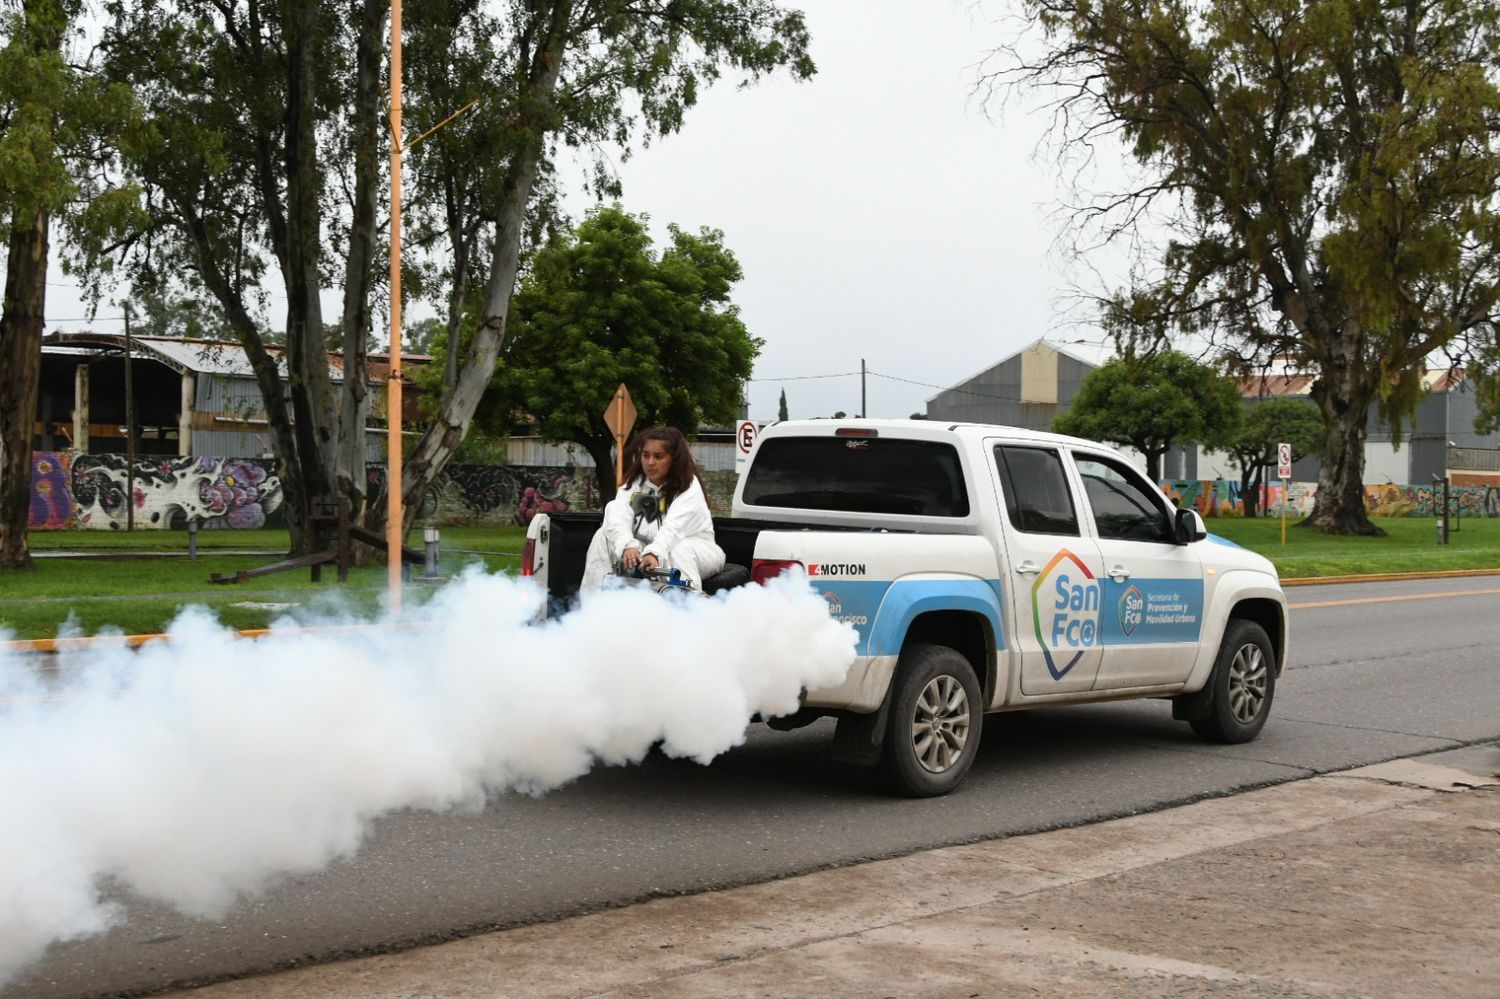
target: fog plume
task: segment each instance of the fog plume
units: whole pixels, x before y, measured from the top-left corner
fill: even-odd
[[[56,942],[106,930],[119,914],[104,895],[110,883],[201,918],[216,915],[279,876],[312,872],[356,851],[374,819],[395,809],[476,806],[507,790],[539,793],[579,777],[595,764],[636,762],[659,740],[665,752],[705,763],[743,740],[749,717],[795,711],[800,691],[839,682],[854,656],[855,632],[829,618],[825,602],[798,576],[709,598],[668,599],[636,588],[602,593],[574,613],[544,624],[531,624],[540,596],[526,581],[472,572],[449,585],[424,608],[378,628],[278,622],[269,638],[242,640],[201,609],[187,609],[170,628],[171,640],[135,650],[96,647],[60,657],[56,675],[39,679],[35,661],[4,654],[0,667],[0,986]]]

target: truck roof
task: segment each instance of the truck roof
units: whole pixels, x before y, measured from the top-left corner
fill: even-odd
[[[1000,435],[1040,443],[1082,445],[1114,452],[1118,450],[1111,445],[1081,438],[1017,427],[993,424],[927,420],[856,418],[818,419],[784,421],[770,424],[761,431],[761,438],[786,434],[801,434],[817,436],[836,436],[839,430],[862,430],[887,431],[896,435],[932,438],[952,435],[964,440],[979,439]]]

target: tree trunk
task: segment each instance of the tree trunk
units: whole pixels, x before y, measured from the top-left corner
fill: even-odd
[[[1259,495],[1262,482],[1264,466],[1259,464],[1251,468],[1243,470],[1241,476],[1241,500],[1243,505],[1245,517],[1252,519],[1258,515],[1259,505]]]
[[[372,326],[370,303],[376,247],[376,221],[380,176],[380,75],[384,46],[383,34],[389,8],[388,0],[367,0],[362,6],[356,57],[355,132],[355,184],[348,256],[345,271],[342,328],[344,372],[339,425],[339,458],[334,470],[338,490],[350,499],[352,517],[362,515],[366,492],[366,427],[369,409],[367,336]]]
[[[519,268],[526,213],[543,154],[543,129],[538,123],[550,112],[566,48],[572,4],[569,0],[555,0],[548,11],[544,39],[531,62],[531,75],[526,85],[533,102],[535,120],[518,123],[519,129],[534,125],[532,141],[524,146],[511,165],[499,203],[482,319],[455,383],[446,389],[424,434],[403,463],[403,528],[410,528],[428,490],[462,442],[481,399],[490,382],[503,341],[511,298]],[[384,512],[371,509],[366,520],[373,528],[384,521]]]
[[[10,232],[3,312],[0,316],[0,443],[0,482],[0,568],[33,569],[27,538],[31,488],[33,430],[37,415],[41,339],[44,325],[46,277],[49,251],[49,213],[39,210],[28,217],[17,217]]]
[[[301,499],[309,513],[314,500],[334,498],[334,470],[338,464],[338,426],[329,371],[327,341],[321,313],[321,249],[320,186],[316,124],[315,72],[319,61],[316,40],[318,8],[313,3],[289,6],[285,30],[287,35],[288,85],[283,153],[286,171],[287,239],[284,278],[287,295],[287,357],[297,454],[306,495]]]
[[[1159,485],[1162,480],[1161,475],[1161,460],[1164,452],[1143,448],[1139,448],[1144,455],[1146,463],[1146,474],[1153,485]]]
[[[595,477],[598,486],[601,506],[613,499],[617,491],[614,446],[614,438],[610,435],[580,435],[573,440],[586,449],[595,462]]]
[[[1384,531],[1370,521],[1367,512],[1362,478],[1369,406],[1375,394],[1371,375],[1362,364],[1363,338],[1361,331],[1348,329],[1334,344],[1334,353],[1323,359],[1320,376],[1313,384],[1310,395],[1322,412],[1325,430],[1325,447],[1313,512],[1305,522],[1327,533],[1351,535],[1384,535]]]

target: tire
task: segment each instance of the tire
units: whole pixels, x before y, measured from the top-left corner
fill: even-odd
[[[965,656],[946,646],[912,643],[903,648],[898,664],[880,766],[881,782],[893,792],[912,797],[929,797],[948,793],[960,783],[977,755],[983,719],[982,693],[972,668]]]
[[[1243,619],[1230,619],[1212,674],[1203,691],[1193,697],[1194,703],[1188,717],[1194,732],[1205,741],[1233,744],[1249,742],[1258,736],[1268,717],[1275,691],[1276,671],[1275,653],[1266,632],[1259,624]]]

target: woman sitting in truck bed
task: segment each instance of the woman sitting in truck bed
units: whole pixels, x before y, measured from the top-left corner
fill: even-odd
[[[603,522],[587,553],[582,588],[586,591],[596,589],[618,564],[627,574],[637,569],[678,569],[694,589],[701,589],[703,580],[723,568],[726,554],[715,542],[710,512],[696,463],[683,434],[674,427],[654,427],[638,433],[627,446],[624,484],[605,508]]]

